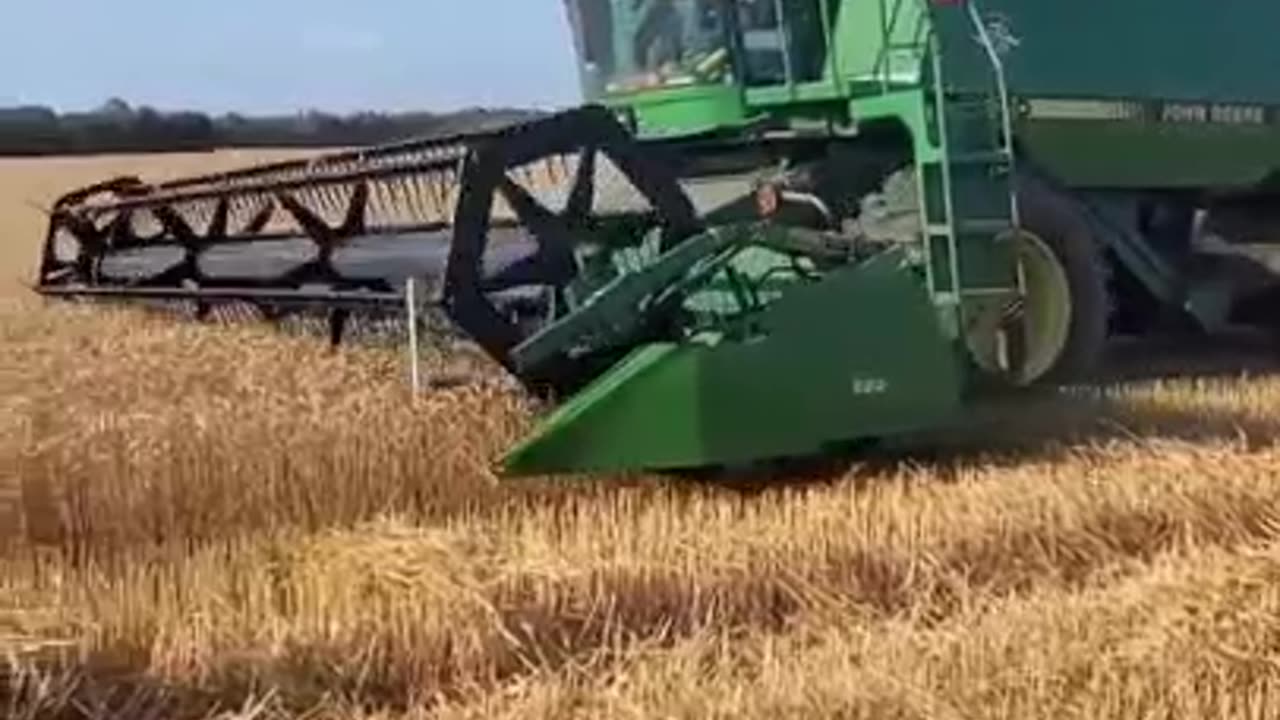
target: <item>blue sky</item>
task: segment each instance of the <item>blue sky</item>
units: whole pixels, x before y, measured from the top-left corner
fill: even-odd
[[[562,0],[6,0],[0,27],[0,106],[41,103],[63,111],[95,108],[112,95],[163,109],[194,109],[210,112],[287,112],[310,108],[334,111],[423,109],[446,110],[472,105],[561,106],[578,103],[579,96]]]

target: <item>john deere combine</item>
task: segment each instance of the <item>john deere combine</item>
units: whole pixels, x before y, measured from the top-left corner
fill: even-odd
[[[161,184],[125,178],[68,194],[53,211],[38,286],[45,295],[184,299],[203,313],[222,301],[251,302],[271,318],[307,305],[323,307],[337,342],[352,311],[401,305],[405,277],[437,281],[439,306],[452,323],[554,410],[503,462],[510,474],[692,468],[818,453],[845,442],[937,427],[998,390],[1089,378],[1109,334],[1172,327],[1212,334],[1239,322],[1267,326],[1279,287],[1280,217],[1274,175],[1280,161],[1280,47],[1269,35],[1280,23],[1280,4],[1220,3],[870,0],[565,0],[588,104],[581,109],[448,138],[432,138]]]

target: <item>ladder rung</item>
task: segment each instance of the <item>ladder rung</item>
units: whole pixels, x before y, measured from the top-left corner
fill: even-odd
[[[1004,149],[991,150],[970,151],[953,153],[949,156],[953,164],[981,165],[1008,164],[1012,158],[1012,153]]]
[[[1012,225],[1010,220],[1003,218],[986,218],[982,219],[964,219],[957,222],[957,230],[963,234],[997,234],[1011,229]]]
[[[945,104],[945,108],[950,111],[982,110],[988,111],[997,109],[998,105],[992,98],[981,97],[973,98],[957,99],[953,98],[948,100]]]
[[[997,234],[1013,228],[1010,220],[998,218],[978,219],[962,220],[957,222],[957,230],[962,234]],[[927,234],[932,237],[948,237],[952,234],[950,226],[945,223],[931,223],[925,226]]]
[[[971,296],[994,296],[1014,294],[1021,294],[1017,288],[1013,287],[984,287],[982,288],[969,288],[961,290],[961,295],[966,297]]]
[[[934,292],[934,299],[936,305],[958,305],[958,298],[971,297],[989,297],[1007,295],[1021,295],[1020,291],[1013,287],[987,287],[985,288],[970,288],[962,289],[959,294],[950,291]]]

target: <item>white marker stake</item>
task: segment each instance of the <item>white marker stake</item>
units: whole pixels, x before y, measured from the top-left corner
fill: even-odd
[[[406,284],[405,295],[408,320],[410,375],[412,388],[415,395],[420,392],[419,357],[417,322],[416,284],[414,277],[408,277]]]

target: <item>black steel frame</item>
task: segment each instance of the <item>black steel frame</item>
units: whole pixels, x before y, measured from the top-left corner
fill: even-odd
[[[503,127],[484,132],[420,139],[148,185],[137,177],[121,177],[75,190],[58,199],[50,214],[35,290],[44,296],[156,300],[194,300],[197,318],[207,317],[213,303],[248,302],[272,319],[301,308],[329,308],[331,341],[340,343],[349,314],[357,309],[403,307],[404,295],[382,278],[345,277],[333,263],[333,252],[351,238],[372,232],[390,235],[448,229],[452,210],[448,203],[462,165],[474,147],[502,136]],[[212,248],[305,237],[314,246],[314,257],[277,276],[209,276],[201,270],[200,258]],[[113,254],[132,250],[164,247],[181,249],[181,260],[145,277],[122,279],[103,275],[102,262]],[[376,215],[391,216],[394,205],[409,206],[401,215],[439,217],[439,221],[418,223],[389,220],[375,225]],[[282,216],[291,219],[298,232],[271,232],[272,221]],[[139,233],[134,220],[145,215],[160,228],[149,236]],[[60,257],[58,243],[67,237],[75,241],[74,257]],[[338,216],[339,222],[326,222],[323,215]]]
[[[646,227],[662,227],[672,241],[689,236],[697,227],[696,212],[674,175],[631,138],[609,109],[590,106],[552,116],[474,133],[381,146],[150,185],[128,176],[68,192],[52,208],[36,290],[46,296],[195,302],[196,318],[208,317],[214,303],[251,303],[270,319],[305,307],[328,312],[330,342],[340,343],[353,311],[404,309],[406,297],[385,278],[344,276],[333,262],[334,251],[356,237],[440,232],[449,244],[438,296],[423,304],[436,304],[456,327],[537,393],[565,391],[592,373],[565,354],[553,368],[514,368],[510,351],[531,333],[497,298],[512,287],[536,287],[560,292],[576,273],[572,252],[575,245],[591,238],[596,211],[595,167],[605,156],[647,202]],[[202,270],[201,259],[210,249],[285,239],[310,241],[315,254],[286,271],[272,276],[209,275]],[[156,246],[180,250],[180,260],[152,274],[130,279],[103,274],[102,263],[115,254]],[[527,256],[494,273],[485,265],[493,229],[516,228],[534,241]],[[547,172],[551,181],[569,187],[565,210],[553,213],[511,178],[516,169],[527,182],[538,182],[529,173]],[[60,257],[57,243],[66,237],[75,240],[74,257]],[[497,217],[494,199],[503,199],[515,217]],[[139,217],[156,227],[149,235],[137,230]],[[571,155],[581,160],[571,173],[563,159]]]

